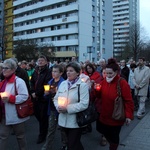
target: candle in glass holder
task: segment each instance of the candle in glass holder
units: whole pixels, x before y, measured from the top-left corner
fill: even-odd
[[[0,94],[2,98],[7,97],[8,97],[8,93],[6,92],[1,92]]]
[[[58,106],[66,106],[67,99],[64,97],[58,97]]]
[[[44,85],[44,89],[45,91],[49,91],[50,89],[50,85]]]
[[[95,87],[96,91],[100,91],[101,87],[101,85],[100,84],[96,84]]]

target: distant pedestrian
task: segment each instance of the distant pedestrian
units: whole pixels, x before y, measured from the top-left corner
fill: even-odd
[[[128,83],[129,73],[130,72],[128,66],[127,68],[126,61],[125,60],[121,60],[120,63],[121,75]]]
[[[97,70],[100,74],[102,77],[102,71],[104,67],[105,69],[106,64],[106,60],[102,58],[99,60],[99,62],[97,68]]]
[[[145,66],[145,58],[139,58],[138,63],[139,61],[138,67],[135,69],[134,74],[133,82],[135,87],[135,95],[138,95],[139,103],[139,107],[137,113],[137,117],[140,119],[144,116],[146,112],[145,111],[145,103],[147,96],[148,89],[150,76],[150,71],[149,67]]]
[[[130,65],[130,70],[128,82],[129,85],[131,90],[132,96],[134,103],[134,110],[135,108],[135,111],[138,106],[138,104],[137,103],[134,95],[135,91],[135,86],[133,82],[134,75],[134,71],[136,67],[136,64],[132,63]]]

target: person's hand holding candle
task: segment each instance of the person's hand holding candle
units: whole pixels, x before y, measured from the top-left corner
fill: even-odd
[[[1,97],[1,98],[4,103],[9,101],[9,94],[6,92],[2,92],[0,93]]]
[[[64,97],[58,97],[58,112],[60,113],[64,113],[68,110],[66,110],[67,103],[67,99]]]
[[[101,87],[101,85],[99,84],[95,84],[95,89],[96,91],[100,91]]]
[[[47,95],[49,94],[50,89],[50,85],[44,85],[44,94]]]
[[[50,85],[44,85],[44,88],[45,92],[51,91],[50,90]]]

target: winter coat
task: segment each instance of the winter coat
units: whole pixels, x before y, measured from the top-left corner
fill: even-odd
[[[43,69],[39,70],[39,67],[36,68],[34,72],[30,81],[31,85],[31,93],[35,93],[36,96],[38,100],[42,101],[43,99],[44,101],[43,95],[44,97],[44,84],[45,86],[52,77],[51,72],[51,71],[46,65]]]
[[[130,71],[128,67],[126,66],[122,69],[121,70],[121,76],[126,79],[127,83],[128,81],[129,75],[129,71]]]
[[[91,82],[89,76],[84,74],[85,73],[81,73],[80,76],[81,80],[86,83],[87,83],[87,84],[90,90],[91,86]]]
[[[25,81],[29,94],[30,92],[30,87],[29,82],[29,78],[26,70],[21,68],[19,65],[16,70],[16,76],[17,76]]]
[[[130,69],[129,77],[128,81],[128,85],[129,84],[131,89],[134,89],[135,87],[134,83],[133,85],[134,72]]]
[[[49,103],[48,104],[48,116],[50,116],[51,111],[51,107],[53,107],[49,104],[51,104],[50,101],[51,100],[50,95],[44,97],[47,99],[48,99]],[[58,83],[57,88],[58,89],[61,83],[61,82],[65,81],[64,80],[61,76],[60,79]],[[50,85],[51,85],[54,80],[53,78],[47,83]],[[58,112],[56,110],[56,114],[58,117]]]
[[[150,76],[150,71],[149,67],[148,67],[144,65],[140,70],[139,65],[136,69],[135,67],[133,82],[136,87],[137,84],[140,88],[139,93],[136,88],[135,89],[135,95],[138,93],[139,96],[147,96],[149,82]]]
[[[9,102],[4,103],[5,111],[5,115],[6,125],[18,124],[23,122],[29,119],[29,117],[23,118],[18,118],[18,116],[16,110],[16,105],[14,104],[18,104],[22,103],[27,100],[28,96],[29,96],[27,88],[25,83],[24,80],[14,75],[9,79],[8,79],[5,89],[5,93],[6,91],[9,95]],[[6,79],[4,79],[0,84],[0,88],[2,87]],[[14,83],[16,79],[16,84],[17,96],[15,90],[15,85]]]
[[[96,96],[100,98],[99,105],[100,114],[99,119],[102,123],[107,124],[105,125],[116,126],[123,125],[124,123],[124,121],[117,121],[112,118],[112,114],[113,112],[115,99],[116,99],[118,95],[117,94],[117,84],[120,77],[118,74],[113,80],[113,81],[109,83],[108,83],[105,78],[101,83],[101,90],[98,92],[96,92]],[[125,112],[126,118],[134,119],[133,118],[133,112],[134,106],[131,93],[130,88],[126,80],[122,79],[120,82],[121,91],[122,97],[124,101],[125,108]],[[98,102],[97,105],[98,107]]]
[[[80,77],[77,82],[72,85],[68,91],[68,82],[67,80],[62,82],[60,85],[58,90],[54,98],[54,104],[57,110],[58,108],[58,97],[63,97],[67,98],[67,104],[66,109],[67,107],[67,112],[59,114],[58,124],[63,127],[68,128],[79,128],[79,127],[76,121],[76,113],[84,110],[88,107],[89,101],[89,90],[87,84],[81,81]],[[80,83],[80,102],[78,102],[78,86]]]
[[[90,77],[89,75],[90,78],[90,80],[94,80],[94,83],[100,83],[103,79],[101,75],[100,76],[99,72],[95,71]],[[94,84],[91,84],[90,96],[90,100],[93,101],[95,101],[96,97],[95,98],[94,91]],[[87,73],[84,74],[88,75]],[[99,99],[96,100],[97,102],[98,100]]]

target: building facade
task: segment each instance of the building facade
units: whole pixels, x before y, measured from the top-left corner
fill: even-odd
[[[130,32],[129,30],[132,25],[139,21],[139,0],[113,0],[113,56],[116,57],[120,57],[122,54],[123,49],[124,51],[124,46],[125,46],[130,37]]]
[[[72,56],[76,56],[80,62],[89,59],[94,62],[95,62],[102,57],[107,59],[112,56],[112,10],[112,1],[110,0],[106,2],[103,0],[42,0],[13,0],[13,11],[14,15],[13,26],[13,40],[16,41],[19,39],[27,39],[32,40],[39,44],[39,46],[43,44],[53,44],[56,48],[56,53],[55,57],[61,59],[71,58]]]
[[[0,60],[4,59],[3,58],[3,33],[4,19],[4,13],[3,9],[4,11],[4,6],[3,1],[0,1]]]
[[[3,24],[3,59],[9,58],[12,57],[13,43],[13,17],[14,19],[13,12],[13,1],[11,0],[4,0],[3,3],[4,1],[4,5],[3,12],[4,10],[3,19],[4,17]]]

